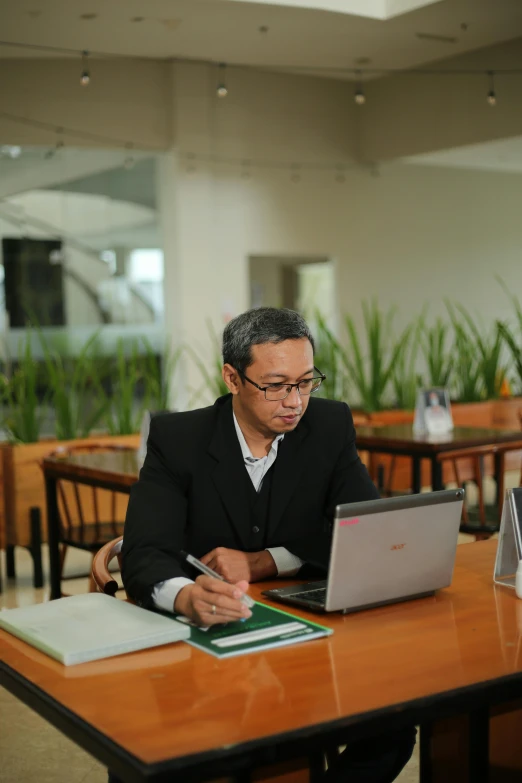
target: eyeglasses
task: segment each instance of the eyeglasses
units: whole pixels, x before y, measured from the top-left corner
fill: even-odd
[[[260,386],[249,378],[242,372],[238,371],[242,378],[263,392],[267,401],[273,401],[282,400],[289,396],[293,388],[296,388],[300,396],[307,396],[317,391],[326,377],[314,365],[314,370],[319,373],[319,376],[305,379],[293,384],[281,383],[272,384],[265,386]]]

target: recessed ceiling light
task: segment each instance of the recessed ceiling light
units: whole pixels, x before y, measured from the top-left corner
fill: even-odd
[[[89,12],[87,13],[83,13],[80,15],[80,19],[88,21],[96,19],[99,15],[97,13]]]
[[[427,40],[444,43],[455,43],[459,40],[456,37],[440,35],[428,33],[416,33],[416,37],[423,40]]]

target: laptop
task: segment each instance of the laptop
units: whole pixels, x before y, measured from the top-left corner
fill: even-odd
[[[329,568],[327,580],[262,591],[264,595],[274,600],[319,612],[341,611],[346,613],[402,601],[433,595],[435,590],[451,585],[464,495],[464,490],[456,489],[346,504],[337,506],[334,519]]]

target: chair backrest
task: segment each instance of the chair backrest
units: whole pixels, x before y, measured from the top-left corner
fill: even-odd
[[[128,503],[128,496],[114,491],[78,483],[73,480],[58,479],[57,484],[58,502],[61,530],[63,537],[70,537],[73,528],[82,541],[84,525],[88,524],[95,529],[95,536],[101,536],[101,524],[110,524],[114,538],[120,534]],[[52,452],[48,456],[54,458],[65,458],[72,455],[96,453],[135,452],[135,448],[122,444],[92,443],[61,447]]]
[[[121,552],[123,537],[120,536],[105,544],[94,556],[92,563],[92,578],[99,592],[114,596],[119,588],[119,586],[110,573],[109,568],[111,562],[116,557],[121,568]]]

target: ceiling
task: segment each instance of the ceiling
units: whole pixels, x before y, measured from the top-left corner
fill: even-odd
[[[522,0],[440,0],[386,20],[296,6],[297,0],[279,0],[293,6],[237,0],[16,0],[0,0],[0,37],[3,41],[70,49],[70,56],[78,56],[81,51],[150,58],[190,58],[279,69],[300,69],[335,76],[329,69],[342,68],[412,68],[522,36]],[[56,52],[24,49],[1,45],[0,57],[25,57],[60,56]],[[390,10],[417,6],[420,0],[366,0],[373,8],[377,2]],[[363,0],[332,0],[329,5],[363,8]],[[418,38],[418,32],[430,37]]]
[[[519,136],[475,145],[470,145],[457,148],[404,158],[403,162],[420,165],[489,171],[517,173],[522,173],[522,137]]]
[[[263,0],[267,4],[318,9],[378,19],[387,19],[436,2],[440,2],[443,0],[278,0]],[[260,0],[234,0],[238,2],[245,2],[258,3]]]

